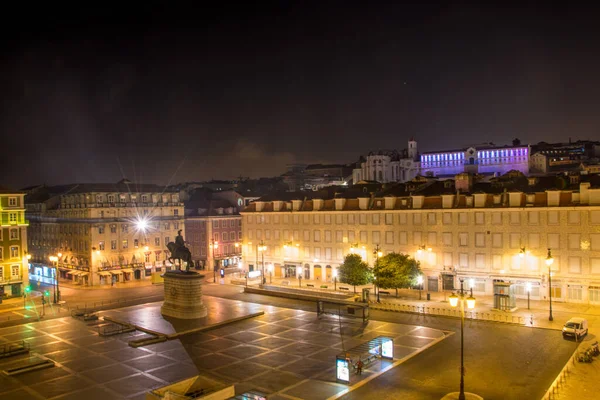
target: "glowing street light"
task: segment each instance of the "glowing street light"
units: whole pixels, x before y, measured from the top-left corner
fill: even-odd
[[[145,232],[148,228],[149,224],[147,219],[142,217],[139,217],[135,222],[136,227],[138,231]]]
[[[423,276],[421,275],[420,274],[417,278],[417,282],[419,286],[419,300],[421,300],[421,296],[423,280]]]
[[[337,279],[338,273],[337,269],[335,269],[333,270],[334,286],[334,291],[337,291]]]

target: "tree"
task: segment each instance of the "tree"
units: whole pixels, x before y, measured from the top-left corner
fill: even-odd
[[[420,267],[420,263],[408,255],[400,253],[390,253],[378,259],[378,261],[374,269],[374,274],[376,278],[377,286],[384,289],[396,289],[396,297],[398,297],[398,288],[404,288],[411,287],[417,284],[417,278],[422,272]]]
[[[367,263],[363,261],[360,255],[356,254],[348,254],[345,258],[343,264],[340,265],[338,272],[340,282],[352,285],[354,286],[354,293],[356,293],[356,285],[364,285],[370,282],[371,278],[371,271]]]

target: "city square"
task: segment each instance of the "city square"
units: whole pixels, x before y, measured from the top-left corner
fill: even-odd
[[[129,4],[12,3],[6,7],[0,66],[0,127],[3,149],[0,166],[0,399],[271,400],[565,400],[595,398],[600,374],[600,116],[597,105],[600,36],[595,5],[486,2],[289,1]]]

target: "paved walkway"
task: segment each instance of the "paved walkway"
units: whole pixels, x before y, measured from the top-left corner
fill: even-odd
[[[251,390],[267,393],[270,400],[291,399],[321,400],[337,398],[445,339],[452,333],[418,326],[372,321],[368,325],[331,318],[317,318],[316,313],[240,302],[207,296],[205,300],[212,322],[264,310],[264,315],[229,325],[204,333],[188,335],[180,339],[137,348],[128,347],[127,342],[145,335],[140,332],[127,333],[111,337],[99,336],[92,325],[69,317],[0,329],[0,341],[24,340],[30,344],[34,357],[51,359],[57,363],[55,367],[32,372],[14,377],[6,377],[0,374],[0,399],[42,399],[49,398],[65,400],[78,399],[145,399],[145,392],[194,376],[199,373],[226,383],[235,384],[238,394]],[[352,374],[350,385],[338,384],[335,377],[335,356],[341,352],[381,335],[394,338],[395,362],[378,360],[364,367],[362,375]],[[110,315],[120,320],[135,320],[151,329],[166,330],[166,322],[160,315],[160,303],[154,303],[123,309],[108,311]],[[0,370],[15,366],[15,359],[0,360]],[[26,363],[30,357],[26,357],[17,362]]]

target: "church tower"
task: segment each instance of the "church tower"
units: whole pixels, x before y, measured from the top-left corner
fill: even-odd
[[[412,136],[408,142],[408,158],[412,159],[413,161],[417,161],[418,152],[417,149],[417,143]]]

